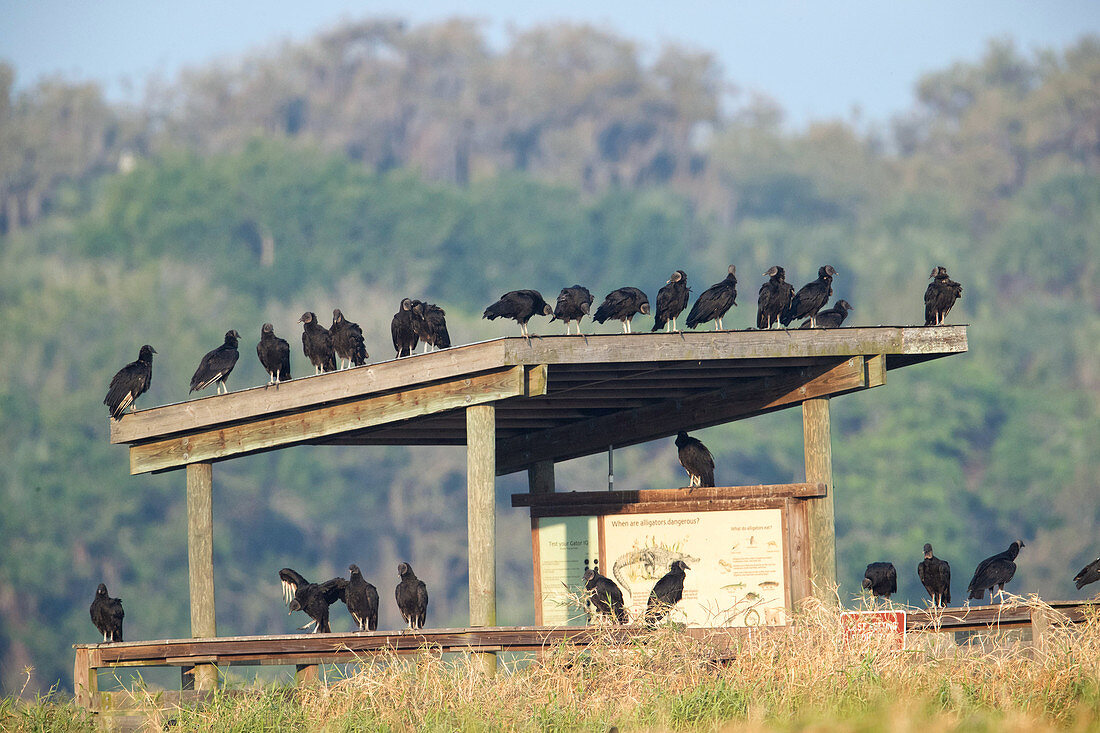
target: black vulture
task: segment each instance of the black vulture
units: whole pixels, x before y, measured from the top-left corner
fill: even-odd
[[[624,604],[623,594],[614,581],[600,574],[594,568],[590,568],[585,571],[584,576],[586,595],[586,608],[590,603],[599,614],[607,615],[617,624],[627,624],[628,618]]]
[[[932,269],[930,277],[933,281],[927,287],[924,298],[925,304],[925,326],[941,325],[956,301],[961,296],[962,290],[961,284],[950,279],[946,269],[940,265]]]
[[[583,316],[590,315],[594,299],[590,291],[581,285],[575,284],[574,286],[563,288],[558,296],[551,321],[557,319],[565,322],[567,336],[570,332],[569,324],[573,321],[577,321],[577,332],[580,336],[580,322]]]
[[[1007,549],[980,562],[968,586],[968,599],[983,600],[985,591],[988,587],[990,594],[990,600],[993,601],[993,589],[997,586],[1003,602],[1003,586],[1012,579],[1016,570],[1015,560],[1021,548],[1025,546],[1022,540],[1016,540]]]
[[[897,576],[895,567],[889,562],[872,562],[867,566],[862,584],[863,589],[869,589],[875,597],[884,596],[888,601],[892,593],[897,593]]]
[[[279,572],[283,590],[284,600],[288,606],[288,615],[295,611],[303,611],[313,620],[300,628],[299,630],[314,626],[314,633],[331,633],[329,622],[329,606],[338,601],[346,601],[346,589],[349,582],[341,577],[334,578],[319,584],[309,582],[297,572],[289,568],[283,568]]]
[[[930,543],[926,543],[923,548],[924,558],[917,566],[917,574],[922,584],[931,597],[933,606],[945,606],[951,602],[950,589],[950,566],[948,562],[934,556],[932,547]]]
[[[152,366],[152,355],[157,353],[151,345],[143,345],[139,351],[138,359],[128,364],[118,371],[111,380],[104,404],[108,406],[110,414],[115,420],[120,419],[128,407],[133,409],[136,398],[148,390],[151,384]]]
[[[358,323],[347,320],[339,308],[333,310],[333,318],[329,333],[334,353],[339,360],[339,369],[365,365],[369,355],[366,349],[362,330]]]
[[[686,273],[678,269],[658,292],[654,317],[654,324],[651,331],[656,331],[663,327],[672,331],[678,331],[676,321],[687,305],[690,291],[686,281]]]
[[[659,579],[651,591],[647,604],[645,615],[645,622],[650,625],[656,625],[670,613],[672,608],[682,599],[686,570],[690,569],[683,560],[675,560],[671,565],[669,572]]]
[[[533,315],[553,315],[553,310],[550,305],[546,303],[538,291],[529,289],[512,291],[506,293],[496,302],[487,307],[483,313],[483,318],[493,320],[499,317],[513,318],[520,325],[522,334],[525,338],[529,338],[527,323]]]
[[[290,368],[290,347],[288,342],[274,334],[273,325],[265,322],[262,327],[260,340],[257,345],[256,349],[259,360],[269,375],[269,385],[292,379]]]
[[[123,642],[122,626],[124,617],[124,612],[120,598],[110,598],[105,584],[100,583],[97,588],[95,597],[89,609],[91,618],[98,631],[103,634],[103,642]]]
[[[830,265],[824,265],[818,269],[818,278],[802,287],[793,297],[788,307],[780,319],[785,328],[794,320],[808,318],[812,327],[816,325],[816,314],[827,302],[832,293],[831,280],[839,273]]]
[[[410,565],[403,562],[398,565],[398,572],[401,580],[395,589],[395,596],[397,604],[403,619],[406,623],[408,630],[418,630],[424,627],[428,602],[428,596],[425,583],[417,578]]]
[[[832,308],[817,312],[813,325],[808,318],[800,325],[800,329],[808,329],[812,327],[823,328],[840,328],[849,311],[854,310],[848,302],[842,299],[836,302]]]
[[[674,442],[678,450],[679,461],[690,476],[690,486],[714,487],[714,462],[712,454],[702,442],[695,438],[691,437],[685,432],[681,431]]]
[[[780,322],[780,318],[789,306],[794,294],[793,286],[785,281],[785,271],[783,267],[775,265],[763,274],[771,279],[761,284],[758,301],[757,328],[762,329],[769,329]]]
[[[445,311],[435,304],[431,304],[423,301],[415,300],[412,304],[412,311],[414,316],[413,327],[419,339],[423,341],[425,354],[429,349],[429,345],[433,350],[451,347],[451,343],[445,317]]]
[[[610,319],[621,320],[624,333],[632,333],[630,321],[638,312],[647,315],[651,312],[648,299],[644,292],[637,288],[630,286],[625,286],[609,293],[593,315],[593,320],[601,324]]]
[[[315,367],[315,374],[335,371],[337,367],[335,353],[329,331],[319,324],[314,312],[305,312],[299,320],[304,329],[302,337],[303,349],[306,356]]]
[[[1074,578],[1075,583],[1078,591],[1086,585],[1100,580],[1100,558],[1097,559],[1085,566]]]
[[[399,310],[394,315],[391,321],[391,334],[397,358],[411,355],[415,350],[419,340],[414,324],[416,316],[413,312],[413,300],[405,297],[401,302]]]
[[[702,324],[711,321],[715,321],[715,330],[723,330],[722,318],[729,309],[736,305],[736,267],[731,264],[728,269],[728,274],[724,280],[710,287],[702,293],[693,305],[690,311],[686,322],[688,327],[693,329]]]
[[[345,602],[360,631],[373,631],[377,629],[379,605],[379,597],[376,587],[364,579],[359,568],[355,563],[349,566],[350,576],[345,593]]]
[[[204,355],[191,380],[190,387],[190,392],[201,390],[206,388],[212,384],[217,384],[216,393],[221,394],[222,390],[228,391],[225,381],[233,369],[239,357],[238,347],[239,333],[235,330],[226,331],[223,344]]]

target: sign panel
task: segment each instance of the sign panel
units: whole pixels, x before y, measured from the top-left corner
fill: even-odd
[[[579,603],[584,584],[583,575],[590,565],[603,573],[599,566],[598,518],[594,517],[555,517],[536,519],[536,546],[539,560],[537,570],[541,601],[541,625],[585,625],[586,617],[583,603]]]
[[[903,609],[894,611],[866,611],[841,613],[841,624],[843,640],[846,646],[864,644],[876,639],[885,639],[893,646],[900,650],[905,648],[906,632],[906,613]]]

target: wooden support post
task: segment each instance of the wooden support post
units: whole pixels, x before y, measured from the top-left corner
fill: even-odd
[[[89,710],[98,710],[99,704],[97,670],[91,666],[91,650],[83,648],[78,648],[75,653],[74,674],[74,686],[75,698],[77,705]]]
[[[528,468],[528,474],[529,490],[531,494],[555,493],[555,485],[554,462],[549,460],[545,460],[536,463]]]
[[[809,573],[814,595],[824,602],[833,604],[837,603],[835,532],[830,426],[829,397],[808,399],[802,403],[803,419],[806,481],[826,484],[826,496],[807,500],[807,526],[810,568]]]
[[[496,625],[495,531],[495,494],[496,454],[495,405],[491,403],[466,407],[467,440],[468,546],[470,627],[487,627]],[[491,653],[475,655],[475,662],[488,675],[496,672],[496,655]]]
[[[188,525],[188,548],[191,626],[192,638],[216,637],[215,603],[213,571],[212,464],[205,462],[188,464],[186,470]],[[217,670],[214,665],[202,664],[194,668],[194,685],[197,690],[214,690],[217,684]]]
[[[319,665],[315,664],[297,664],[295,674],[295,682],[297,686],[302,686],[316,682],[319,676]]]

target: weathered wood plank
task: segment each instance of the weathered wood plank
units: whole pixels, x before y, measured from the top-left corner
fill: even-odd
[[[135,445],[130,448],[131,474],[175,468],[198,461],[208,461],[292,444],[371,426],[526,394],[530,391],[523,367],[511,367],[506,370],[477,375],[450,382],[385,394],[352,402],[320,407],[304,412],[270,418],[194,434]]]
[[[829,401],[827,397],[806,400],[802,403],[806,478],[808,482],[824,483],[827,487],[826,495],[809,501],[807,508],[807,528],[810,568],[810,579],[815,596],[826,603],[837,604],[836,577],[835,526],[832,475]]]
[[[86,648],[77,648],[75,653],[74,670],[74,688],[76,704],[87,709],[96,709],[98,702],[98,679],[93,657],[98,656],[93,650]]]
[[[784,500],[780,498],[749,497],[740,499],[715,499],[700,501],[663,502],[656,504],[578,504],[559,506],[531,506],[531,516],[535,518],[576,516],[609,516],[643,514],[659,511],[664,513],[761,509],[774,509],[782,506]]]
[[[730,500],[749,498],[810,498],[825,495],[826,487],[823,483],[801,483],[723,487],[687,487],[675,489],[654,489],[581,492],[577,491],[549,493],[512,494],[511,501],[512,507],[535,506],[567,506],[573,504],[599,504],[622,505],[634,503],[653,504],[667,502]]]
[[[469,618],[470,627],[491,627],[496,625],[495,510],[495,476],[496,456],[495,408],[493,404],[466,407],[467,429],[467,494],[468,516]],[[475,662],[485,674],[496,673],[496,654],[486,654],[477,656]]]
[[[188,526],[188,550],[191,632],[193,637],[213,637],[217,636],[216,625],[213,569],[212,468],[211,463],[194,463],[187,466],[186,475]],[[194,673],[195,688],[201,690],[215,690],[217,683],[217,669],[209,663],[196,666]]]

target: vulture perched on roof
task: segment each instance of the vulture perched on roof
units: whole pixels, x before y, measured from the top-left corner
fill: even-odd
[[[677,436],[675,444],[678,450],[678,459],[690,477],[690,486],[714,487],[714,462],[712,454],[700,440],[689,436],[686,432],[680,431]]]
[[[816,316],[819,310],[825,305],[832,293],[831,282],[838,273],[831,265],[824,265],[818,269],[818,278],[802,287],[793,297],[790,304],[781,318],[782,323],[786,328],[793,320],[809,318],[811,327],[816,326]]]
[[[423,301],[415,300],[412,306],[413,318],[413,327],[419,339],[424,342],[424,352],[428,351],[430,346],[433,350],[447,348],[451,346],[450,336],[447,328],[444,309],[435,304],[431,304]]]
[[[137,397],[146,392],[151,384],[152,368],[152,355],[157,353],[151,345],[144,345],[140,348],[137,360],[131,362],[118,371],[111,380],[104,404],[108,406],[110,415],[115,419],[120,419],[128,407],[132,410]]]
[[[962,290],[961,284],[950,279],[946,269],[940,265],[932,269],[930,277],[933,281],[927,287],[924,298],[925,304],[925,326],[941,325],[956,301],[961,296]]]
[[[917,574],[922,584],[931,597],[933,606],[945,606],[951,602],[950,589],[950,566],[948,562],[934,556],[932,547],[930,543],[926,543],[923,548],[924,558],[917,566]]]
[[[330,332],[317,322],[316,315],[312,312],[305,312],[298,321],[303,324],[302,344],[305,355],[315,367],[315,374],[335,371],[337,366]]]
[[[713,285],[703,292],[692,306],[686,322],[688,327],[693,329],[702,324],[711,321],[715,321],[715,330],[723,330],[722,318],[729,309],[736,305],[736,267],[731,264],[728,269],[726,278],[722,281]]]
[[[356,564],[349,565],[350,577],[345,592],[345,602],[360,631],[373,631],[377,629],[379,605],[379,597],[376,587],[364,579],[359,568]]]
[[[862,588],[871,590],[874,597],[884,596],[889,601],[890,595],[897,592],[897,575],[895,567],[889,562],[872,562],[867,566],[862,584]]]
[[[338,601],[346,601],[345,595],[348,581],[339,576],[319,584],[309,582],[297,572],[289,568],[283,568],[279,572],[283,590],[284,600],[288,607],[288,615],[295,611],[304,611],[312,620],[300,629],[314,626],[314,633],[331,633],[329,622],[329,606]]]
[[[655,625],[659,623],[670,613],[672,608],[682,599],[686,570],[690,569],[683,560],[675,560],[671,565],[669,572],[659,579],[651,591],[645,613],[645,622],[650,625]]]
[[[648,299],[644,292],[635,287],[627,286],[615,290],[607,295],[593,316],[593,320],[601,324],[612,319],[621,321],[624,333],[632,333],[631,320],[638,313],[645,315],[650,314],[650,307]]]
[[[832,308],[826,310],[820,311],[816,314],[814,327],[821,328],[839,328],[846,318],[849,311],[854,310],[847,301],[842,299],[836,302]],[[800,325],[800,329],[808,329],[812,327],[811,320],[807,319]]]
[[[233,369],[239,357],[238,347],[239,333],[235,330],[226,331],[223,344],[204,355],[191,380],[190,387],[190,392],[202,390],[213,384],[217,384],[216,392],[220,395],[223,391],[228,392],[225,381]]]
[[[551,320],[561,320],[565,322],[567,336],[570,332],[569,324],[573,321],[577,321],[577,334],[580,335],[580,322],[583,316],[590,315],[594,298],[588,289],[580,285],[575,284],[574,286],[563,288],[558,296]]]
[[[408,630],[418,630],[424,627],[428,602],[428,596],[425,583],[417,577],[408,563],[403,562],[398,565],[398,572],[401,579],[395,590],[395,596],[398,607],[403,619],[406,623]]]
[[[596,609],[597,613],[609,616],[615,623],[626,624],[629,620],[625,609],[623,594],[613,580],[602,575],[592,567],[585,571],[584,576],[586,595],[586,608],[590,604]]]
[[[1086,585],[1100,580],[1100,558],[1097,559],[1085,566],[1074,578],[1075,583],[1078,590],[1082,589]]]
[[[259,360],[269,375],[269,385],[292,379],[290,369],[290,347],[287,341],[275,335],[272,324],[266,323],[262,326],[260,340],[257,345],[256,349]]]
[[[358,323],[348,321],[339,308],[333,310],[333,318],[329,333],[334,353],[339,359],[339,365],[341,369],[365,365],[369,355],[366,349],[362,330]]]
[[[391,323],[391,334],[397,358],[410,356],[415,350],[419,340],[414,324],[416,316],[413,312],[414,300],[405,297],[401,302],[398,312],[394,314]]]
[[[122,626],[124,617],[124,612],[120,598],[110,598],[105,584],[100,583],[97,588],[95,597],[89,609],[92,622],[103,636],[103,642],[123,642]]]
[[[793,286],[785,281],[785,269],[779,265],[771,267],[764,275],[771,278],[760,286],[758,301],[757,328],[768,329],[780,323],[780,318],[789,306],[794,294]]]
[[[685,309],[687,305],[690,291],[687,285],[685,272],[677,269],[658,292],[654,317],[654,324],[651,331],[656,331],[663,327],[668,331],[678,331],[676,321],[678,317]]]
[[[1015,560],[1021,548],[1025,546],[1022,540],[1016,540],[1006,550],[996,554],[980,562],[968,586],[968,599],[983,600],[985,591],[989,589],[991,603],[993,599],[993,589],[997,586],[1003,602],[1003,586],[1013,578],[1016,570]]]
[[[496,302],[487,307],[483,313],[483,318],[493,320],[499,317],[511,318],[517,321],[521,328],[521,333],[525,338],[529,338],[527,323],[533,315],[553,315],[553,308],[546,303],[538,291],[526,289],[507,292]]]

